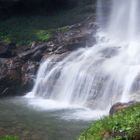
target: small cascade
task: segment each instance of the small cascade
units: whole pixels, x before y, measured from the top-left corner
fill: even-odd
[[[104,0],[98,0],[97,3],[97,16],[98,14],[97,22],[99,22],[100,28],[97,34],[97,43],[93,47],[89,48],[81,48],[78,50],[71,53],[65,57],[60,60],[53,56],[48,59],[44,62],[41,65],[38,72],[36,82],[33,89],[28,96],[33,97],[42,98],[55,101],[59,104],[63,102],[70,105],[77,105],[89,108],[93,110],[101,110],[103,111],[109,109],[114,103],[119,102],[127,102],[136,98],[139,100],[140,80],[140,44],[138,39],[140,34],[138,25],[139,21],[138,14],[138,7],[140,10],[140,1],[138,0],[118,0],[112,0],[108,3],[110,4],[109,8],[107,22],[103,18],[103,11]]]

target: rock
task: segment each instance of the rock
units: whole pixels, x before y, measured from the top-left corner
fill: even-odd
[[[14,50],[16,47],[15,45],[11,43],[12,44],[6,45],[0,44],[0,58],[10,58],[16,56],[16,54]]]
[[[107,140],[111,138],[111,133],[109,132],[105,132],[103,135],[103,139],[101,140]]]
[[[18,55],[19,58],[25,61],[28,61],[31,57],[33,53],[33,51],[32,50],[28,50],[24,52],[19,54]]]
[[[93,23],[95,22],[90,22],[88,26],[88,29],[93,29],[97,28],[97,24]]]
[[[34,82],[34,75],[36,74],[39,64],[37,62],[27,61],[25,64],[23,60],[22,60],[17,57],[13,58],[6,59],[2,58],[0,60],[0,68],[1,66],[0,73],[0,96],[23,95],[27,92],[29,92],[33,86]]]
[[[31,48],[30,50],[25,51],[19,54],[18,54],[18,56],[21,59],[25,61],[26,61],[30,59],[33,57],[33,58],[36,57],[37,58],[38,57],[39,58],[39,55],[41,54],[40,52],[45,50],[45,49],[47,49],[48,46],[47,46],[48,44],[47,43],[44,43],[33,48]],[[39,53],[40,53],[40,54]],[[37,56],[38,55],[38,56]]]
[[[79,48],[86,47],[86,42],[85,41],[81,41],[76,43],[71,43],[66,46],[66,48],[70,51],[71,51],[75,50]]]
[[[0,96],[13,95],[17,93],[20,87],[21,81],[21,63],[19,63],[17,59],[0,59],[0,68],[1,66],[0,73]]]
[[[0,96],[19,95],[23,95],[31,90],[33,86],[36,73],[38,69],[40,62],[45,61],[48,57],[53,56],[54,56],[54,63],[55,65],[56,61],[60,61],[70,53],[70,52],[82,47],[89,47],[93,45],[96,41],[93,35],[96,29],[92,20],[92,24],[88,24],[91,22],[92,18],[88,19],[81,23],[66,27],[66,31],[59,29],[55,31],[52,35],[53,37],[47,42],[39,44],[37,42],[33,42],[31,46],[23,46],[16,48],[15,44],[13,43],[6,45],[0,44],[0,92]]]
[[[76,24],[69,26],[69,29],[76,29],[77,31],[77,29],[82,27],[82,25],[83,24],[80,23]]]
[[[22,76],[22,80],[21,87],[22,93],[27,93],[28,92],[33,88],[35,76],[37,72],[39,65],[39,63],[30,61],[29,61],[23,65],[21,70]]]
[[[113,105],[110,110],[109,113],[111,115],[112,115],[117,112],[125,108],[127,108],[132,105],[136,103],[135,101],[131,101],[127,103],[120,103],[120,102]]]
[[[31,47],[29,48],[34,49],[36,47],[37,43],[38,42],[34,41],[31,43]]]
[[[41,50],[36,51],[31,57],[31,60],[36,61],[40,61],[43,55],[43,54]]]
[[[64,53],[68,51],[73,51],[77,49],[85,47],[89,47],[93,46],[93,45],[96,41],[94,37],[93,35],[92,37],[92,33],[85,33],[77,35],[76,35],[73,37],[69,36],[69,37],[67,36],[64,40],[64,37],[62,41],[60,41],[60,38],[59,41],[62,42],[64,43],[56,49],[55,52],[56,54],[60,54]]]

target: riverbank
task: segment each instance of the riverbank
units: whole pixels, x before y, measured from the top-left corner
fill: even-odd
[[[111,116],[102,118],[102,119],[95,122],[86,130],[80,136],[77,140],[139,140],[140,138],[140,104],[135,104],[127,108],[117,112]]]

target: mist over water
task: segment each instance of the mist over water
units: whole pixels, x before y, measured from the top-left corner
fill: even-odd
[[[109,109],[114,103],[119,102],[127,102],[133,100],[139,100],[140,96],[139,92],[140,88],[140,49],[139,34],[140,36],[139,27],[139,20],[138,15],[140,7],[140,0],[113,0],[109,2],[110,5],[108,11],[104,6],[104,0],[97,0],[97,21],[99,25],[99,29],[96,36],[97,44],[90,48],[83,48],[71,53],[60,61],[55,57],[51,57],[41,64],[40,68],[38,72],[36,81],[35,85],[33,89],[27,96],[28,97],[36,98],[44,100],[48,103],[49,101],[56,102],[51,106],[55,105],[56,107],[60,106],[60,108],[72,106],[78,107],[87,108],[85,110],[91,112],[89,113],[96,117],[98,111],[100,116],[108,113]],[[31,104],[35,106],[39,106],[43,108],[50,106],[41,101],[39,105],[38,102],[31,102]],[[104,11],[107,11],[108,14],[106,20],[104,17]],[[91,111],[95,112],[92,114]]]

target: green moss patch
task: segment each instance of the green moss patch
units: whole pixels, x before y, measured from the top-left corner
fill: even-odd
[[[14,136],[7,136],[9,135],[1,137],[0,136],[0,140],[19,140],[18,137]]]
[[[42,19],[42,20],[38,17],[31,18],[25,17],[27,18],[19,17],[16,17],[1,21],[0,22],[0,41],[7,44],[8,43],[14,42],[18,45],[17,46],[30,44],[31,42],[36,41],[41,42],[49,40],[51,36],[51,34],[47,27],[47,24],[45,28],[46,21]]]

